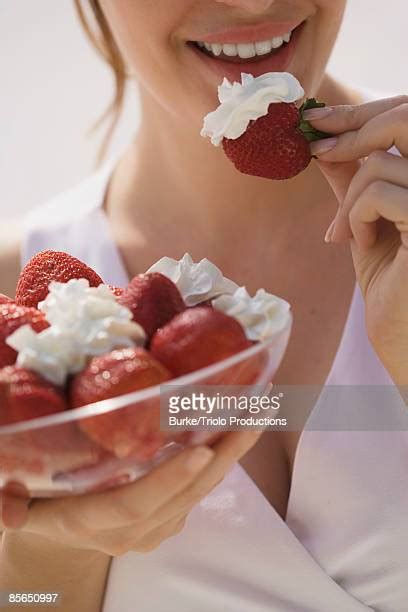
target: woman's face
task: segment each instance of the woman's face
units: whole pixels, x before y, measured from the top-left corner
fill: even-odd
[[[199,129],[204,115],[215,108],[217,101],[217,87],[225,76],[230,80],[240,80],[241,71],[255,76],[272,71],[289,71],[298,78],[309,97],[315,94],[320,83],[339,29],[347,0],[100,0],[101,5],[130,71],[157,102],[179,120],[193,122],[195,128]],[[207,50],[203,44],[211,45]]]

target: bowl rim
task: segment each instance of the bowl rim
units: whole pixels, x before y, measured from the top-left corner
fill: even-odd
[[[285,351],[288,343],[293,322],[293,314],[289,311],[287,320],[284,326],[274,333],[266,340],[257,343],[252,346],[225,359],[190,373],[183,375],[160,384],[119,396],[72,409],[69,408],[63,411],[34,419],[0,427],[0,443],[1,437],[64,424],[81,420],[88,417],[96,416],[123,408],[130,404],[148,400],[160,395],[162,386],[187,386],[193,384],[200,384],[200,381],[218,373],[227,368],[235,365],[269,348],[279,339],[285,338]]]

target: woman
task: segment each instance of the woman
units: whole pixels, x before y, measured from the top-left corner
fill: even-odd
[[[90,4],[104,38],[104,52],[114,69],[120,103],[125,72],[136,77],[140,86],[143,117],[140,129],[118,164],[36,213],[17,240],[2,248],[0,291],[12,293],[21,262],[43,247],[67,250],[94,266],[107,282],[120,285],[164,255],[179,258],[188,250],[195,260],[208,256],[229,276],[252,291],[261,286],[291,302],[295,319],[293,338],[275,382],[293,385],[405,385],[408,377],[408,96],[372,101],[329,77],[324,71],[341,24],[346,0],[141,0],[91,0]],[[62,591],[64,610],[219,611],[350,612],[368,610],[403,612],[408,596],[405,574],[408,564],[406,541],[408,443],[406,432],[306,431],[298,432],[230,433],[213,447],[188,450],[138,482],[111,492],[61,500],[34,500],[29,508],[4,497],[0,590]],[[276,182],[240,175],[218,150],[199,136],[203,116],[213,109],[221,76],[238,72],[291,71],[309,94],[324,100],[330,108],[309,114],[315,126],[337,137],[312,144],[317,161],[292,181]],[[210,37],[231,43],[254,42],[296,30],[289,43],[266,58],[215,57],[195,46]],[[395,144],[401,156],[387,152]]]

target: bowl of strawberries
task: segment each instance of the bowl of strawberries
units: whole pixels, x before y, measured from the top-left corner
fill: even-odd
[[[196,264],[188,254],[178,261],[164,256],[144,274],[136,275],[124,289],[105,284],[101,277],[84,263],[66,253],[45,250],[37,255],[22,269],[14,299],[0,294],[0,489],[17,482],[33,497],[48,497],[102,490],[136,480],[166,458],[195,443],[195,431],[166,430],[160,427],[160,411],[163,404],[163,389],[174,383],[178,388],[236,386],[250,389],[270,382],[281,362],[290,336],[292,321],[289,303],[261,289],[252,297],[205,258]],[[208,431],[208,441],[214,440],[214,431]]]

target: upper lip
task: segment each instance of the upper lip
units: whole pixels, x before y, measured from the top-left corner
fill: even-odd
[[[231,44],[247,43],[268,40],[274,37],[278,37],[292,31],[304,21],[302,20],[295,22],[268,22],[256,25],[237,26],[204,35],[200,38],[194,40],[201,42]]]

